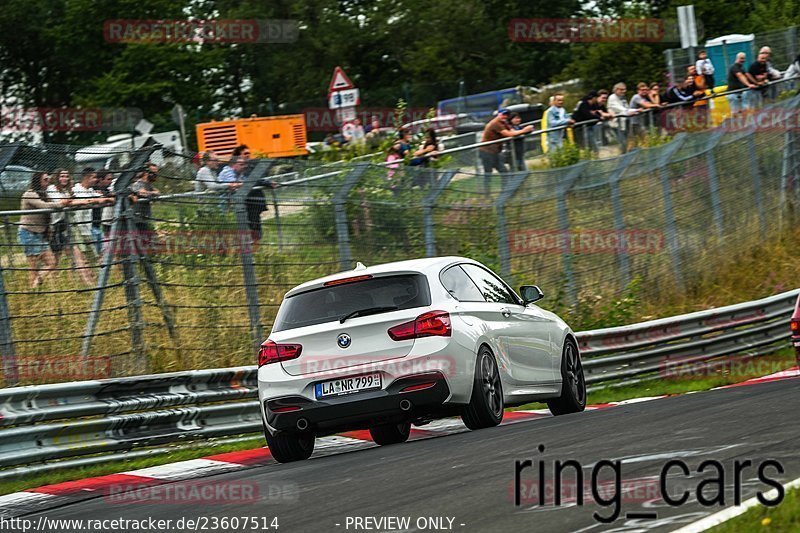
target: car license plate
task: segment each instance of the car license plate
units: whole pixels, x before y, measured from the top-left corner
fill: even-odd
[[[325,381],[316,384],[315,389],[317,399],[344,395],[371,390],[381,389],[381,373],[373,373],[369,374],[349,377]]]

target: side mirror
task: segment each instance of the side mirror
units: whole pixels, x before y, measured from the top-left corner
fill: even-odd
[[[520,294],[522,298],[525,305],[535,302],[543,298],[544,294],[538,286],[534,285],[525,285],[520,287]]]

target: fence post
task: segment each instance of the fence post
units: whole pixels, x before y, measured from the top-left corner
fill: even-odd
[[[132,374],[141,374],[149,372],[149,365],[147,359],[143,336],[144,325],[142,313],[142,303],[140,289],[140,278],[136,267],[139,253],[146,254],[149,250],[139,250],[137,244],[137,238],[141,238],[146,242],[150,243],[150,235],[140,235],[133,220],[134,215],[132,207],[129,202],[125,200],[126,208],[122,215],[125,232],[123,239],[125,246],[122,262],[124,285],[133,352],[136,363],[136,367]]]
[[[584,161],[573,166],[564,178],[559,183],[557,191],[557,209],[559,229],[567,244],[562,250],[562,266],[567,285],[566,286],[567,297],[571,306],[577,304],[577,292],[574,273],[572,266],[572,259],[569,217],[566,201],[566,195],[583,172],[588,164],[588,161]]]
[[[620,180],[625,171],[634,161],[639,152],[638,148],[622,156],[617,167],[611,175],[609,179],[611,194],[615,230],[618,234],[618,238],[622,236],[626,228],[624,220],[620,189]],[[622,276],[623,288],[628,286],[631,281],[631,272],[630,259],[627,248],[623,246],[618,253],[618,259],[620,271]]]
[[[511,272],[511,254],[507,228],[507,222],[505,214],[505,204],[525,181],[531,172],[526,171],[512,175],[506,180],[505,185],[495,202],[498,239],[498,249],[501,266],[501,275],[505,278],[507,282],[513,285],[514,281]]]
[[[239,240],[242,244],[241,255],[244,281],[248,306],[251,340],[256,351],[263,340],[263,333],[260,321],[260,311],[254,262],[252,254],[253,244],[252,235],[249,227],[246,200],[248,195],[273,165],[273,161],[264,159],[257,162],[255,166],[246,177],[241,187],[234,193],[232,198],[237,221],[237,226],[240,233]]]
[[[792,130],[788,129],[784,134],[784,141],[781,177],[779,199],[779,230],[782,231],[783,227],[783,222],[787,205],[787,192],[793,176],[794,170],[794,155],[793,151],[794,135]]]
[[[660,176],[664,201],[664,206],[665,224],[667,233],[666,238],[669,250],[673,272],[677,286],[681,291],[685,287],[683,275],[682,262],[680,256],[680,244],[678,240],[676,221],[671,196],[671,192],[668,167],[669,159],[680,147],[686,139],[686,135],[682,133],[675,137],[673,141],[664,147],[664,151],[659,158]]]
[[[366,170],[368,165],[367,163],[357,163],[353,169],[344,177],[344,182],[334,195],[332,201],[334,207],[335,223],[339,248],[340,266],[341,270],[349,270],[352,266],[352,256],[350,246],[348,224],[346,210],[347,196],[352,189],[358,182]]]
[[[151,138],[147,140],[132,159],[127,169],[122,172],[115,182],[114,191],[116,198],[113,221],[109,237],[109,242],[103,256],[102,267],[100,272],[91,310],[88,319],[82,342],[81,352],[82,360],[88,358],[91,348],[92,339],[102,308],[105,291],[110,275],[111,268],[114,262],[120,231],[124,230],[125,224],[123,213],[127,199],[127,191],[134,177],[144,166],[158,146]]]
[[[278,243],[278,247],[279,251],[283,251],[283,239],[281,221],[280,222],[279,205],[277,199],[277,195],[274,188],[270,188],[272,199],[273,206],[275,213],[275,220]]]
[[[18,385],[19,380],[18,367],[12,333],[10,316],[4,282],[3,267],[0,264],[0,355],[2,355],[3,365],[3,375],[6,387]]]
[[[433,185],[428,195],[424,198],[422,203],[423,213],[423,221],[426,256],[431,257],[436,256],[436,244],[432,210],[435,205],[436,201],[446,188],[456,173],[453,169],[443,173],[439,180]]]
[[[758,164],[758,160],[755,139],[755,129],[753,129],[748,136],[747,140],[751,171],[751,175],[755,201],[758,214],[760,234],[761,238],[766,237],[766,217],[763,194]]]
[[[719,187],[714,150],[720,141],[725,132],[723,128],[716,128],[709,139],[706,148],[706,154],[709,176],[709,185],[715,230],[719,238],[722,239],[724,232],[723,218]]]

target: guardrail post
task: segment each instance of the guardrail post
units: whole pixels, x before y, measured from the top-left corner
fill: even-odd
[[[758,214],[760,235],[763,239],[766,235],[766,217],[761,179],[759,172],[758,159],[755,141],[755,129],[753,129],[748,136],[747,141],[749,158],[754,197]]]
[[[334,210],[336,228],[340,259],[340,268],[343,270],[349,270],[352,266],[352,259],[346,210],[347,196],[363,175],[367,168],[368,164],[364,163],[359,163],[345,176],[343,185],[337,190],[332,199]]]
[[[426,256],[431,257],[436,256],[436,244],[433,217],[433,211],[436,201],[446,188],[456,173],[453,169],[444,173],[432,187],[428,195],[424,198],[422,203],[423,211],[423,221]]]
[[[677,151],[686,139],[685,134],[678,134],[672,142],[664,147],[664,151],[659,159],[660,175],[664,205],[665,224],[667,233],[666,238],[670,255],[673,272],[677,286],[681,291],[685,286],[683,276],[682,262],[680,256],[680,244],[678,240],[676,221],[671,196],[671,189],[670,185],[668,165],[670,157]]]
[[[717,145],[720,141],[725,132],[724,128],[716,128],[709,139],[706,149],[706,154],[709,178],[709,185],[715,230],[720,240],[724,233],[723,218],[719,187],[714,150]]]
[[[4,219],[4,228],[7,244],[6,249],[8,258],[9,266],[14,267],[13,254],[13,246],[14,240],[13,233],[11,229],[11,223],[9,217],[5,215]]]
[[[566,291],[570,306],[577,304],[577,291],[575,283],[575,278],[572,263],[572,258],[569,217],[566,201],[566,195],[583,172],[589,162],[585,161],[574,166],[558,185],[557,196],[557,208],[559,227],[560,232],[566,237],[566,245],[561,253],[562,259],[562,266],[566,282]]]
[[[270,160],[259,160],[245,179],[242,185],[232,196],[239,234],[237,241],[242,244],[241,255],[244,281],[248,306],[251,340],[256,351],[263,340],[263,333],[260,321],[260,311],[254,263],[252,254],[253,244],[252,234],[249,227],[246,200],[249,194],[271,167],[274,162]]]
[[[82,342],[81,355],[84,360],[89,356],[92,339],[102,308],[105,292],[105,288],[108,283],[110,273],[118,247],[117,242],[120,237],[120,231],[124,231],[125,223],[123,213],[127,200],[127,192],[134,177],[146,164],[157,147],[156,143],[151,138],[136,152],[127,168],[118,177],[114,185],[114,191],[116,198],[112,226],[109,237],[109,241],[103,256],[102,265],[92,306],[88,319]]]
[[[638,148],[622,156],[617,167],[611,175],[609,179],[609,183],[611,190],[612,205],[614,216],[614,227],[620,238],[626,228],[624,220],[620,189],[620,180],[625,171],[634,161],[639,152]],[[631,281],[631,270],[630,259],[627,248],[623,246],[618,253],[618,261],[623,283],[623,288],[628,286]]]
[[[2,355],[3,367],[3,375],[6,387],[14,386],[18,384],[19,378],[18,367],[12,333],[10,316],[4,282],[3,268],[0,264],[0,354]]]
[[[510,245],[507,228],[507,222],[505,214],[505,204],[525,181],[531,172],[525,171],[511,176],[506,181],[503,189],[495,202],[495,207],[497,224],[498,244],[498,249],[501,266],[501,275],[505,278],[507,282],[513,285],[514,281],[511,272],[511,256]]]

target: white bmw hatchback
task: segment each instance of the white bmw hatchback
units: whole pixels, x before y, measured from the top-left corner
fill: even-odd
[[[518,296],[504,281],[480,263],[463,257],[440,257],[391,263],[339,273],[305,283],[288,291],[279,309],[269,339],[262,344],[258,364],[258,386],[267,443],[274,458],[282,463],[310,457],[316,437],[348,430],[368,428],[374,441],[381,446],[406,441],[412,424],[420,426],[437,418],[459,415],[471,430],[499,425],[506,407],[544,400],[555,415],[583,411],[586,403],[585,382],[576,339],[569,326],[556,315],[533,304],[544,296],[537,286],[522,286]]]

